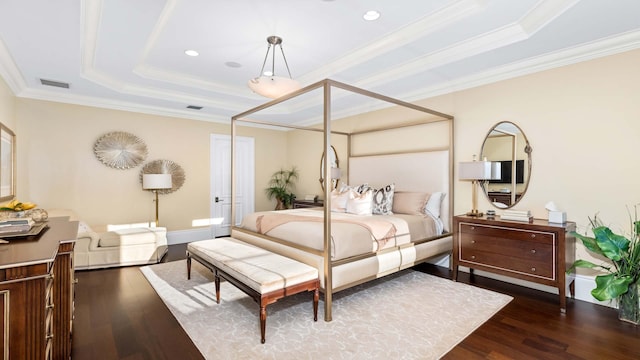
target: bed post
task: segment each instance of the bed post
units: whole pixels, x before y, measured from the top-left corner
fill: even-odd
[[[236,118],[232,116],[231,127],[231,147],[230,151],[231,155],[231,192],[231,209],[230,220],[231,228],[232,230],[236,223],[236,212],[235,208],[236,200],[236,178],[235,173],[236,169],[235,158],[236,153],[235,149],[236,143]]]
[[[328,184],[324,186],[324,194],[325,198],[324,207],[324,250],[323,254],[324,274],[324,285],[325,289],[324,296],[324,303],[325,321],[332,321],[332,276],[331,251],[331,192],[332,188]],[[323,116],[324,126],[324,154],[329,154],[331,143],[331,119],[330,115],[331,109],[331,88],[329,80],[324,82],[324,112]],[[324,179],[331,179],[329,161],[324,161]]]

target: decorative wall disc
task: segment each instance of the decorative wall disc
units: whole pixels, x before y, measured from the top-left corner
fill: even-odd
[[[141,139],[134,135],[126,132],[112,132],[104,135],[97,140],[94,146],[94,152],[97,158],[105,165],[118,169],[128,169],[136,166],[143,162],[146,158],[148,153],[147,146]]]
[[[185,178],[185,174],[183,168],[175,162],[168,160],[154,160],[145,164],[142,169],[139,178],[141,184],[143,175],[144,174],[171,174],[172,180],[172,189],[162,189],[158,190],[158,194],[167,194],[176,191],[184,184]]]

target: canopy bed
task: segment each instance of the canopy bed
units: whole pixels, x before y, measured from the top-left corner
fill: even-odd
[[[232,237],[316,267],[320,276],[320,284],[324,297],[325,320],[330,322],[332,315],[332,293],[390,274],[436,257],[450,254],[452,247],[451,225],[453,164],[453,116],[327,79],[232,117],[232,211]],[[340,164],[346,172],[340,185],[322,186],[325,207],[262,212],[246,215],[240,224],[236,220],[235,198],[236,194],[235,141],[238,124],[265,126],[321,133],[323,146],[317,154],[335,153],[334,144],[344,144],[348,158]],[[365,119],[366,126],[344,131],[332,130],[332,120],[345,117]],[[391,111],[395,116],[393,121],[382,122],[367,118],[368,114]],[[323,127],[298,125],[301,118],[321,120]],[[333,179],[330,161],[323,162],[323,179]],[[422,134],[418,141],[406,140],[414,133]],[[313,91],[321,91],[321,96],[312,96]],[[354,113],[354,107],[367,110]],[[398,130],[408,135],[398,137]],[[293,114],[298,123],[289,120]]]

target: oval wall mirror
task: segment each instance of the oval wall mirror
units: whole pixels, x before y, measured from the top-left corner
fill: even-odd
[[[495,180],[489,180],[482,183],[483,191],[491,203],[498,208],[510,208],[517,204],[527,190],[530,178],[532,165],[531,158],[532,147],[520,127],[510,121],[504,121],[495,125],[488,133],[483,143],[481,151],[481,159],[486,159],[493,162],[499,162],[500,178]]]
[[[328,159],[329,163],[328,165],[332,169],[339,169],[339,162],[336,150],[332,145],[331,147]],[[324,151],[321,158],[320,169],[320,176],[319,181],[323,190],[325,185],[324,172],[324,166],[325,156]],[[331,173],[336,173],[336,176],[332,176],[331,183],[331,189],[336,189],[339,181],[339,170],[332,170]]]

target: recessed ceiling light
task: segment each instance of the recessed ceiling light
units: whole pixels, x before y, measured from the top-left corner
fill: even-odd
[[[194,57],[199,55],[199,53],[195,50],[185,50],[184,52],[186,55]]]
[[[240,68],[242,65],[239,63],[231,61],[227,62],[225,62],[225,64],[227,67],[234,68]]]
[[[380,16],[381,15],[378,11],[372,10],[368,10],[363,16],[364,19],[368,21],[370,21],[377,20]]]

